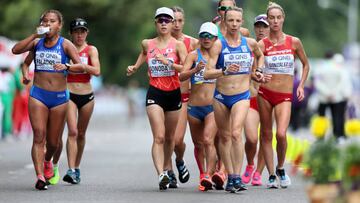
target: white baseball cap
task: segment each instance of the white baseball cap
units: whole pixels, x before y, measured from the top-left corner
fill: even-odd
[[[262,23],[263,23],[268,26],[269,26],[269,24],[267,20],[267,15],[265,14],[261,14],[257,16],[256,16],[254,21],[254,25],[261,22]]]
[[[198,34],[200,34],[206,32],[214,36],[218,36],[218,28],[214,23],[210,22],[206,22],[202,24],[200,28],[200,30]]]
[[[173,20],[174,18],[174,14],[173,10],[167,7],[160,7],[162,8],[158,8],[156,11],[155,16],[156,19],[159,15],[167,15],[171,17]]]

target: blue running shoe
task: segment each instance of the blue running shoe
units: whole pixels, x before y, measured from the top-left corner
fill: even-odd
[[[178,188],[178,186],[176,176],[174,172],[172,171],[174,170],[169,170],[168,173],[168,177],[169,175],[170,182],[168,186],[168,188]]]
[[[234,182],[232,176],[231,178],[229,174],[228,178],[227,183],[225,187],[225,191],[227,191],[233,193],[235,192],[234,186]]]
[[[74,172],[70,169],[69,168],[66,174],[63,178],[63,181],[73,184],[77,184],[78,182],[77,183],[75,172]]]
[[[237,178],[233,179],[233,185],[236,192],[238,191],[242,191],[247,190],[247,187],[243,183],[240,177],[235,177]]]
[[[80,169],[78,168],[75,169],[75,174],[77,182],[78,183],[80,183],[81,180],[80,175]]]

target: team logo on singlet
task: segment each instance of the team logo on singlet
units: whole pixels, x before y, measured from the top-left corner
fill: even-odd
[[[242,45],[241,48],[242,52],[247,52],[248,51],[247,46]]]
[[[224,54],[230,53],[229,49],[227,47],[221,52]]]

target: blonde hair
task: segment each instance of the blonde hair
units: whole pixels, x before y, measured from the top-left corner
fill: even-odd
[[[242,15],[243,13],[243,9],[239,7],[238,7],[234,6],[236,7],[231,7],[225,11],[224,19],[226,19],[227,13],[230,11],[236,11],[241,13]]]
[[[269,3],[267,9],[267,13],[266,11],[267,17],[269,12],[271,9],[277,9],[281,10],[282,13],[285,18],[285,13],[282,7],[278,4],[274,2],[269,1]]]

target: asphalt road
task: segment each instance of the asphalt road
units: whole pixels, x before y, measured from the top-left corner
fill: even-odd
[[[308,202],[305,189],[306,185],[300,177],[292,177],[293,185],[286,189],[267,189],[263,186],[257,187],[249,186],[249,190],[236,194],[232,194],[221,191],[215,191],[201,192],[197,190],[198,178],[199,176],[193,155],[193,148],[189,133],[186,134],[187,151],[185,156],[191,175],[190,181],[185,184],[180,184],[180,188],[163,191],[158,190],[158,179],[150,155],[152,139],[150,128],[146,117],[140,117],[129,122],[121,111],[95,111],[88,131],[87,142],[82,164],[82,182],[78,185],[70,185],[62,181],[58,185],[52,186],[46,191],[38,191],[34,188],[35,178],[30,153],[32,138],[16,142],[0,142],[0,202],[156,202],[160,203],[165,202],[252,202]],[[65,150],[60,161],[60,173],[62,177],[67,169]],[[264,172],[263,183],[267,177],[267,172]],[[65,131],[63,140],[67,136]]]

